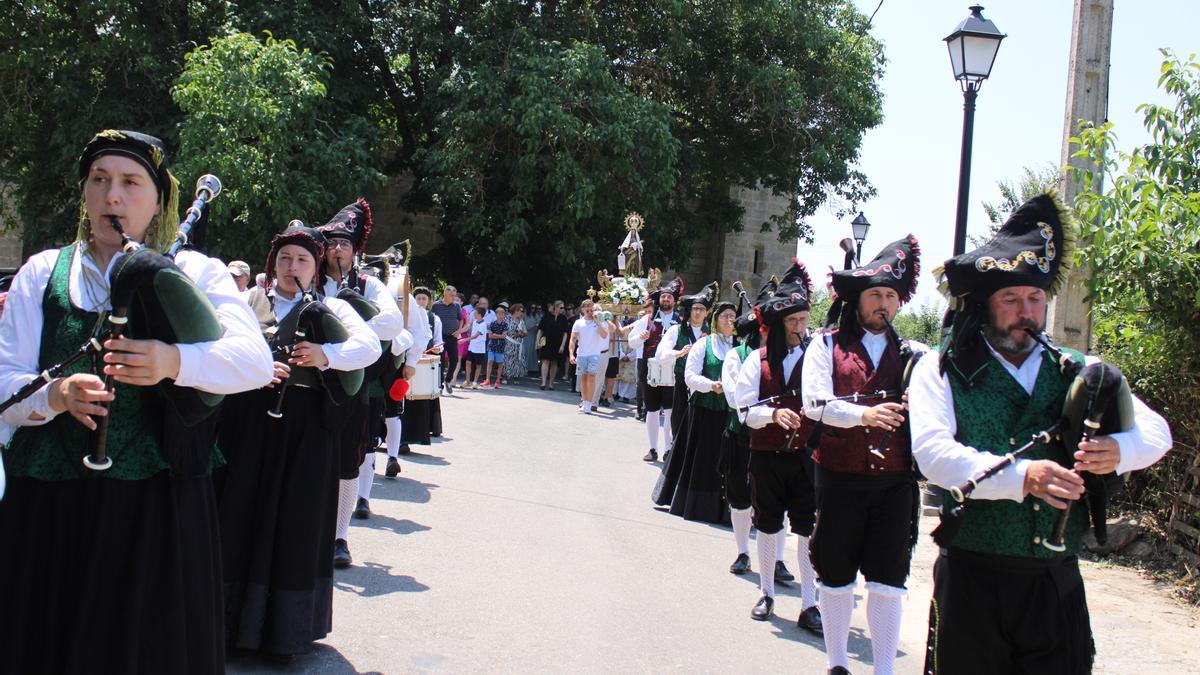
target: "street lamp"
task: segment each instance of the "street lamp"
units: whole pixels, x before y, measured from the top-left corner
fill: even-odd
[[[969,8],[971,14],[961,22],[953,33],[944,39],[947,44],[955,79],[959,81],[964,93],[964,117],[961,149],[958,205],[953,254],[958,255],[965,251],[967,224],[967,215],[974,116],[976,95],[983,81],[989,77],[1001,41],[1007,36],[998,30],[995,24],[981,15],[982,6],[974,5]]]
[[[871,225],[861,210],[851,223],[853,237],[857,245],[857,251],[855,261],[856,265],[861,265],[861,256],[863,243]]]

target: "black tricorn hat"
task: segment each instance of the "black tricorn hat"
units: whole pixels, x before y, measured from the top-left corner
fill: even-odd
[[[719,294],[719,282],[713,281],[702,288],[698,293],[682,297],[679,303],[682,311],[686,313],[690,312],[691,308],[694,304],[699,304],[707,308],[711,308],[715,302]]]
[[[955,298],[972,295],[985,298],[999,289],[1012,286],[1031,286],[1045,289],[1048,295],[1054,295],[1065,279],[1069,257],[1074,247],[1071,215],[1052,191],[1030,199],[1013,212],[998,232],[982,246],[948,260],[933,273],[941,282],[940,288],[948,297]]]
[[[684,291],[684,285],[681,277],[677,276],[666,284],[653,291],[649,295],[649,299],[657,304],[661,294],[666,293],[670,294],[677,300]]]
[[[755,309],[761,325],[769,327],[773,323],[794,312],[809,310],[812,290],[812,282],[805,265],[794,258],[791,267],[785,272],[775,288],[769,292],[768,297],[757,299]]]
[[[853,303],[859,294],[869,288],[881,286],[891,288],[897,292],[903,305],[912,298],[917,286],[920,267],[919,259],[920,251],[919,243],[913,235],[909,234],[904,238],[888,244],[866,265],[847,270],[837,270],[832,272],[832,287],[837,297]]]
[[[317,228],[327,239],[337,237],[349,239],[355,253],[359,255],[363,252],[372,230],[373,222],[371,209],[367,201],[361,197],[354,202],[344,207],[327,223]]]

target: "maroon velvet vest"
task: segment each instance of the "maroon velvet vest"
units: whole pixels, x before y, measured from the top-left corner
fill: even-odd
[[[883,430],[873,427],[837,428],[826,424],[822,434],[819,447],[812,457],[823,468],[834,472],[867,475],[910,471],[912,465],[909,435],[905,428],[892,433],[882,460],[868,451],[877,446],[883,435]],[[833,389],[836,396],[881,390],[898,391],[904,370],[899,351],[890,339],[880,359],[878,369],[874,369],[860,338],[844,345],[835,332],[833,339]]]
[[[658,315],[656,311],[648,320],[648,327],[649,335],[644,343],[643,350],[643,358],[653,358],[655,352],[665,332],[665,330],[662,323],[655,320]]]
[[[784,445],[791,432],[774,423],[770,423],[760,429],[751,429],[750,446],[752,450],[775,452],[795,452],[803,449],[811,434],[814,426],[813,421],[806,417],[803,410],[802,399],[798,396],[790,396],[768,404],[771,408],[788,408],[797,413],[802,419],[802,425],[795,435],[790,445],[785,449]],[[765,347],[759,349],[760,363],[760,377],[759,398],[763,399],[780,394],[787,390],[800,389],[805,356],[798,361],[786,383],[777,380],[768,363]]]

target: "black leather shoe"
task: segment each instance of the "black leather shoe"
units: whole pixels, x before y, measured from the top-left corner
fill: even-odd
[[[402,455],[411,454],[411,449],[408,443],[402,443],[398,449],[398,453]]]
[[[649,452],[642,458],[646,462],[654,462],[658,460],[658,455],[656,449],[650,449]]]
[[[335,544],[333,560],[334,567],[338,569],[344,569],[350,567],[352,563],[352,558],[349,550],[347,541],[343,539],[336,539]]]
[[[385,475],[388,478],[394,478],[401,473],[401,467],[397,459],[393,457],[389,457],[388,460]]]
[[[612,408],[611,404],[609,400],[604,398],[600,398],[597,404],[597,407],[601,407]]]
[[[823,636],[823,624],[820,612],[818,606],[813,606],[804,610],[798,618],[798,627],[817,636]]]
[[[828,675],[851,675],[850,671],[846,668],[841,666],[836,666],[828,670]]]
[[[637,421],[641,422],[645,421],[646,417],[646,413],[643,411],[637,413],[635,417]]]
[[[783,561],[779,560],[775,564],[774,578],[777,583],[784,583],[793,581],[795,577],[787,568]]]
[[[737,575],[741,575],[745,574],[751,570],[750,557],[744,553],[740,553],[737,557],[735,561],[730,567],[730,573]]]
[[[672,450],[668,450],[662,455],[662,460],[663,464],[667,464],[669,461],[671,456]]]
[[[366,499],[359,497],[356,504],[356,507],[352,515],[357,519],[368,519],[371,514],[368,501]]]
[[[760,621],[766,621],[770,619],[773,614],[774,599],[768,596],[762,596],[758,602],[753,608],[751,614],[752,619]]]

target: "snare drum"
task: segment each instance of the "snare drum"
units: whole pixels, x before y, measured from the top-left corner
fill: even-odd
[[[407,398],[413,400],[428,400],[440,397],[441,391],[441,363],[438,355],[423,355],[416,366],[416,371],[409,381],[409,389]]]
[[[663,387],[673,387],[675,384],[675,358],[667,358],[663,359],[647,359],[647,384],[650,386]]]

